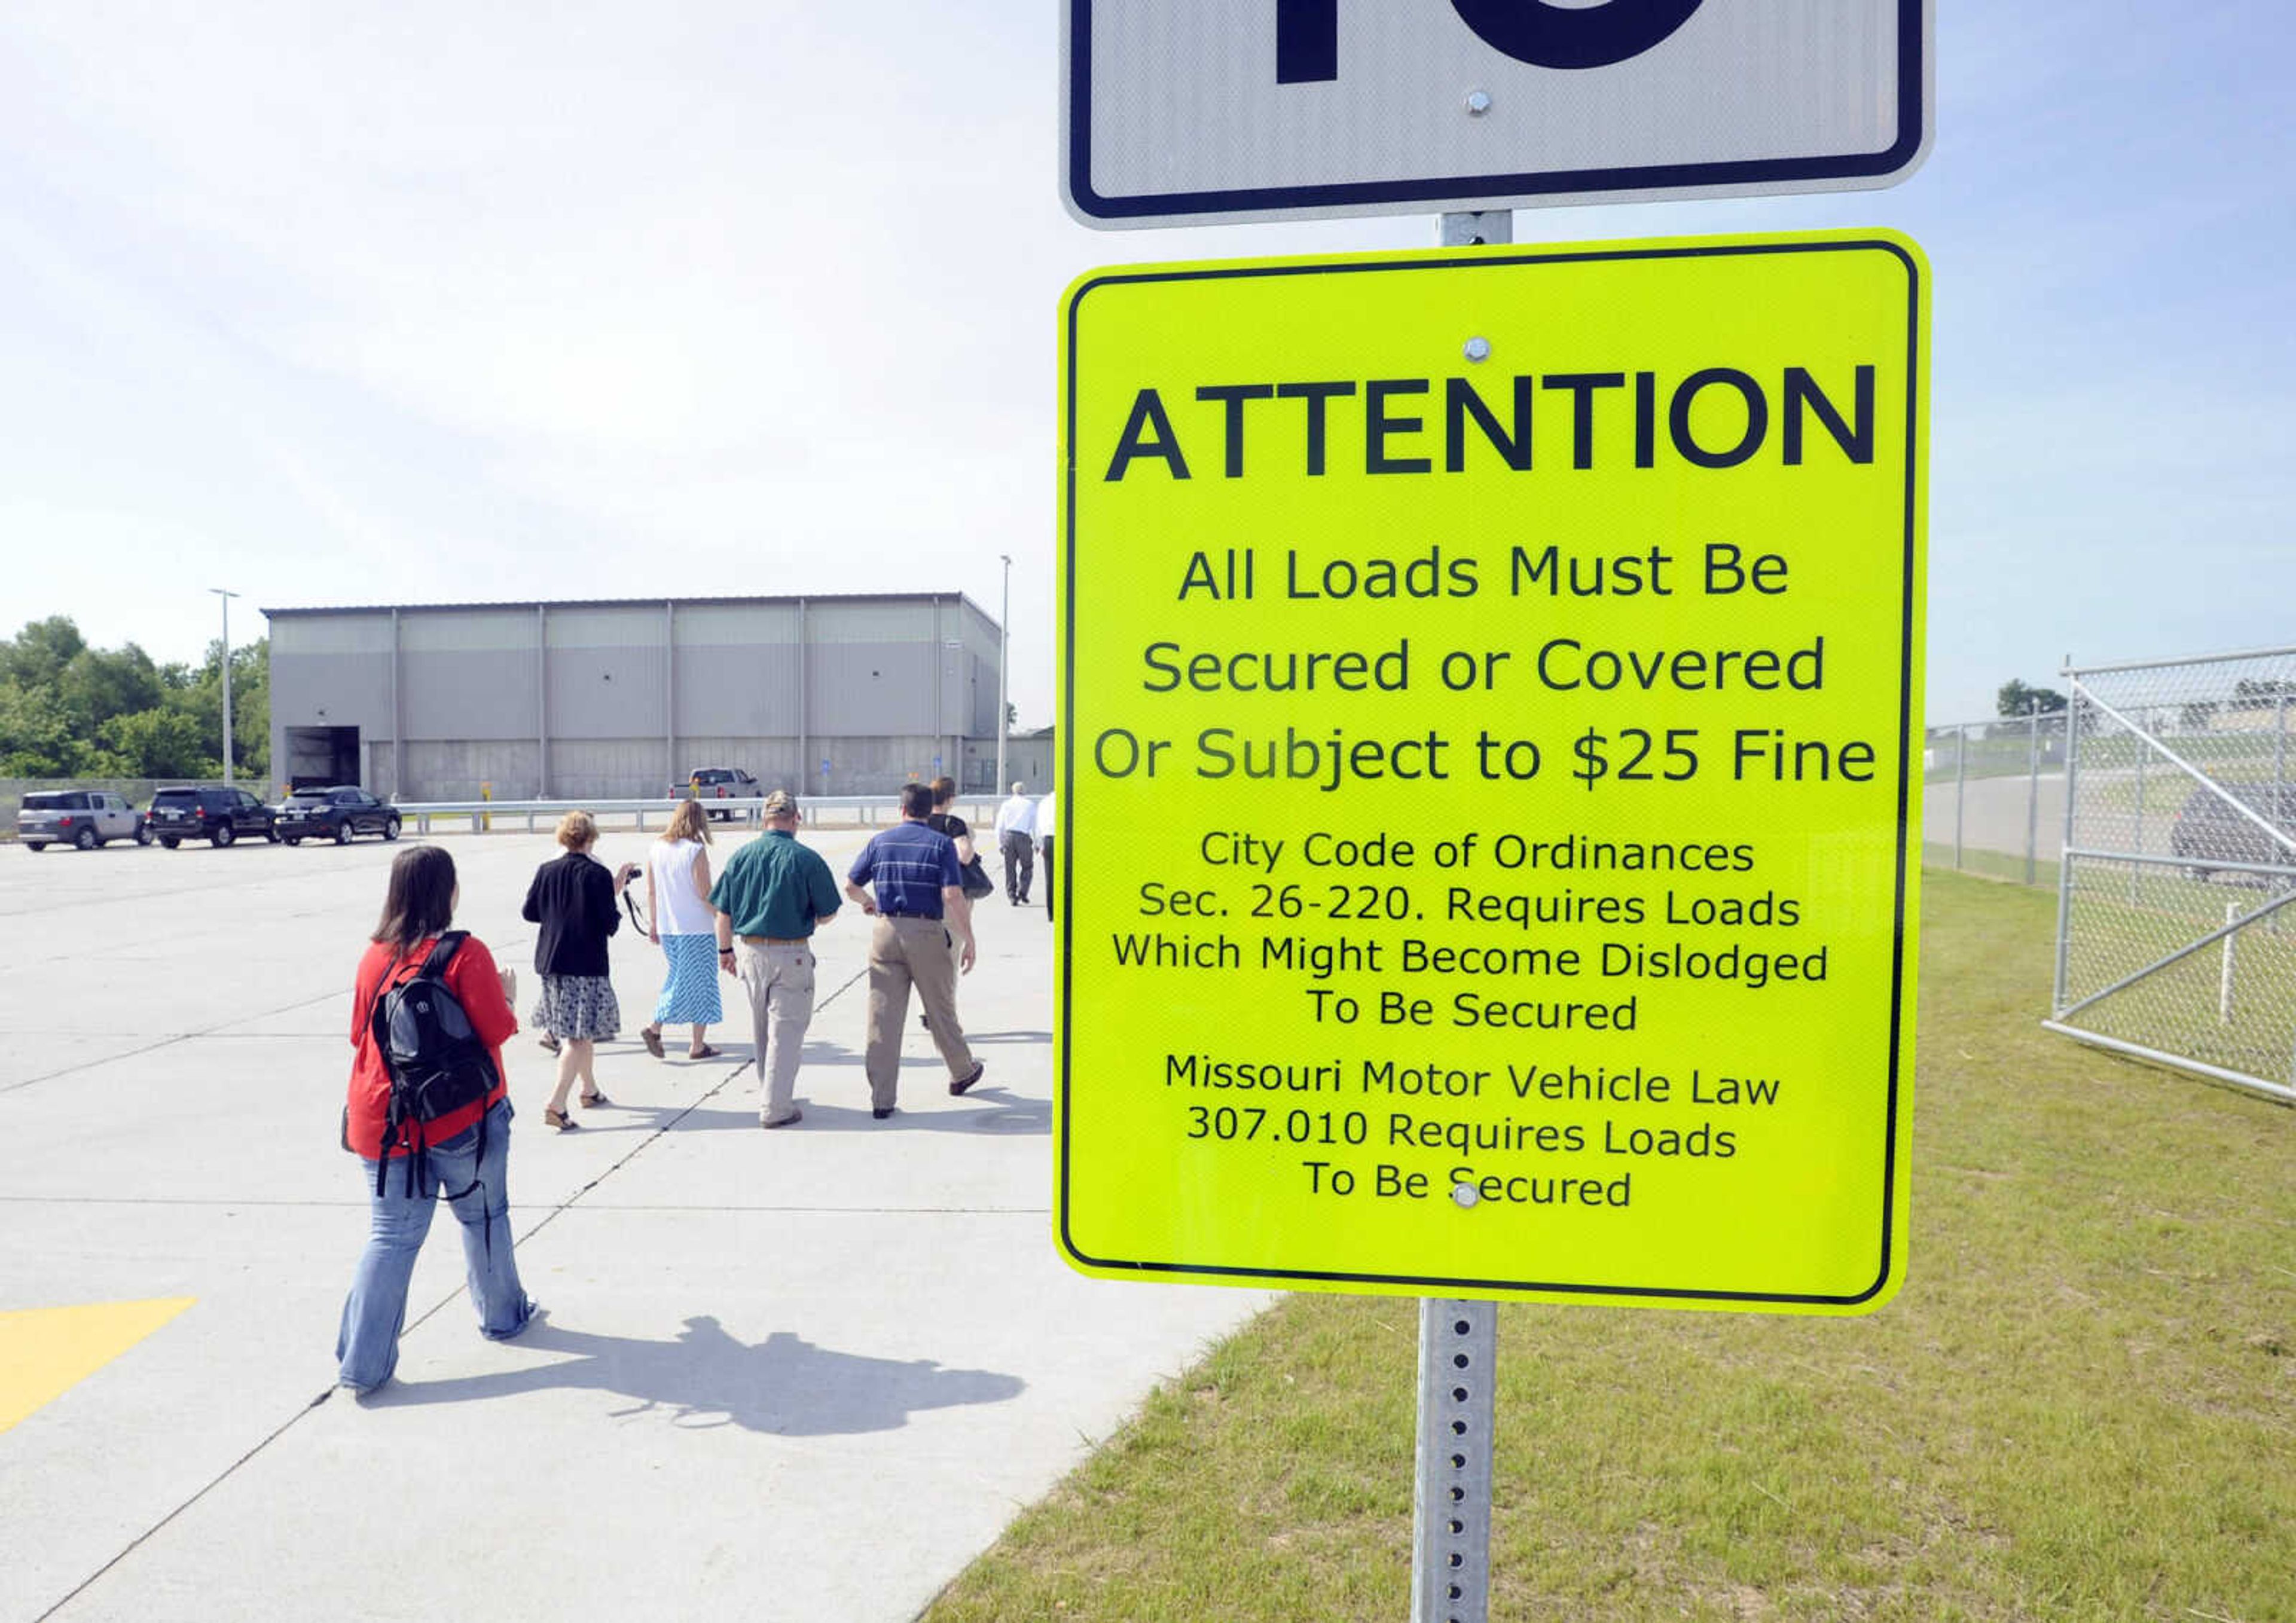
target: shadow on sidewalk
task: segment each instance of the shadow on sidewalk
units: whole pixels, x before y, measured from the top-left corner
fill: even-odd
[[[965,1107],[924,1111],[906,1109],[882,1123],[868,1115],[866,1083],[859,1074],[866,1056],[858,1050],[816,1039],[802,1048],[796,1093],[806,1119],[791,1131],[800,1135],[820,1131],[923,1131],[1010,1135],[1049,1135],[1052,1102],[1011,1093],[996,1079],[985,1082],[963,1098]],[[686,1106],[648,1123],[674,1132],[757,1129],[755,1105],[734,1111]],[[933,1057],[912,1054],[903,1063],[904,1100],[941,1093],[947,1075]],[[1050,1044],[1050,1031],[1021,1029],[967,1034],[968,1045],[977,1047]],[[755,1092],[755,1057],[742,1058],[740,1046],[731,1051],[735,1086]],[[825,1095],[832,1091],[843,1093],[850,1103]],[[847,1074],[824,1078],[823,1072]]]
[[[980,1086],[946,1109],[917,1110],[905,1104],[894,1117],[880,1121],[871,1117],[865,1087],[853,1085],[850,1103],[833,1102],[808,1089],[801,1076],[796,1095],[805,1119],[786,1131],[793,1140],[818,1132],[934,1133],[1043,1136],[1050,1134],[1051,1102],[1013,1094],[992,1085]],[[693,1108],[680,1115],[668,1129],[672,1133],[731,1131],[758,1133],[758,1116],[754,1107],[736,1111]],[[921,1079],[929,1093],[939,1093],[945,1086],[946,1073],[936,1067],[931,1078]]]
[[[1048,1045],[1052,1039],[1052,1032],[1041,1029],[1018,1029],[1004,1031],[974,1031],[968,1029],[966,1037],[969,1045],[1020,1044],[1036,1045]]]
[[[611,1411],[618,1418],[660,1410],[676,1424],[710,1428],[732,1423],[757,1432],[797,1437],[853,1434],[898,1429],[918,1410],[1012,1400],[1026,1388],[1020,1377],[995,1372],[944,1368],[933,1360],[899,1361],[833,1351],[781,1330],[754,1346],[734,1340],[713,1316],[689,1317],[675,1340],[665,1341],[598,1335],[560,1328],[546,1320],[518,1339],[516,1347],[570,1355],[562,1361],[527,1369],[426,1382],[394,1381],[369,1402],[382,1407],[484,1400],[550,1389],[588,1389],[630,1398],[633,1406]]]

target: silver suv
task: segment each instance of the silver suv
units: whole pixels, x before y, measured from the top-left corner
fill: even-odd
[[[153,836],[146,819],[121,796],[108,791],[32,791],[22,798],[16,818],[19,839],[33,852],[42,851],[49,843],[68,843],[81,850],[91,850],[112,840],[131,839],[142,846],[150,844]]]

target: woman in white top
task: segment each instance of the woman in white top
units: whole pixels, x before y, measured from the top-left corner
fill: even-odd
[[[639,1033],[651,1054],[663,1058],[662,1029],[666,1022],[691,1022],[693,1029],[689,1057],[699,1060],[715,1057],[721,1052],[706,1044],[707,1027],[723,1019],[718,979],[714,914],[708,901],[712,881],[706,846],[710,839],[702,803],[689,799],[678,806],[661,838],[650,848],[646,867],[646,891],[649,939],[662,947],[668,962],[665,980],[651,1023]]]

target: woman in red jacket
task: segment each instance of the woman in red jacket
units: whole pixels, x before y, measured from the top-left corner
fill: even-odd
[[[423,1125],[419,1145],[402,1131],[385,1143],[391,1078],[371,1031],[373,1009],[388,988],[414,977],[449,924],[459,894],[452,857],[434,846],[400,851],[392,867],[382,915],[357,973],[350,1035],[355,1052],[344,1119],[344,1146],[362,1158],[364,1184],[371,1203],[371,1232],[343,1310],[337,1351],[340,1385],[364,1394],[389,1380],[395,1367],[411,1273],[442,1193],[462,1225],[470,1291],[484,1335],[504,1340],[525,1331],[537,1311],[520,1282],[507,1220],[506,1166],[510,1118],[501,1045],[518,1029],[505,978],[481,941],[465,938],[442,975],[493,1061],[494,1085],[482,1099]]]

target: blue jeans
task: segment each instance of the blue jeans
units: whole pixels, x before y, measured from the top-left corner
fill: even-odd
[[[422,1152],[413,1193],[408,1193],[405,1158],[390,1162],[381,1194],[376,1194],[377,1161],[363,1159],[364,1186],[371,1202],[371,1232],[344,1307],[337,1348],[340,1384],[364,1393],[383,1384],[395,1370],[412,1271],[430,1227],[437,1199],[443,1192],[461,1224],[470,1292],[484,1336],[499,1340],[515,1337],[526,1328],[536,1308],[524,1291],[516,1269],[507,1210],[506,1170],[512,1111],[506,1097],[488,1112],[482,1157],[476,1126]]]

